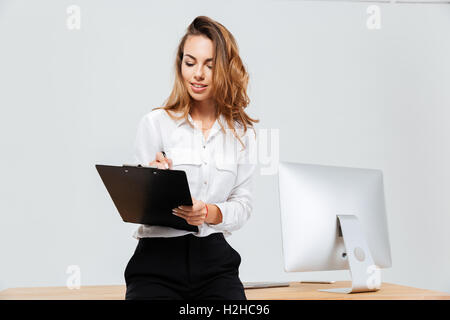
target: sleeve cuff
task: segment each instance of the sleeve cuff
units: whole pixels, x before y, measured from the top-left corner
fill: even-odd
[[[237,201],[225,201],[227,202],[212,203],[219,208],[222,214],[222,222],[218,224],[209,224],[209,226],[219,231],[235,231],[241,228],[248,219],[250,210],[243,204]]]

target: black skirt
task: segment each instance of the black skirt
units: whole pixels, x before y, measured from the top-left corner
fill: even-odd
[[[197,237],[191,234],[177,237],[164,238],[158,237],[140,239],[133,255],[127,265],[124,273],[126,284],[126,300],[139,299],[164,299],[205,300],[209,299],[220,300],[246,300],[244,289],[239,277],[239,268],[241,261],[239,253],[230,246],[224,237],[222,232],[210,234],[206,237]]]

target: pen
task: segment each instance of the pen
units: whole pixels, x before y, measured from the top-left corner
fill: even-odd
[[[165,159],[167,159],[166,154],[164,151],[161,151],[161,152],[163,155]],[[166,169],[169,169],[169,167],[167,163],[166,164]]]

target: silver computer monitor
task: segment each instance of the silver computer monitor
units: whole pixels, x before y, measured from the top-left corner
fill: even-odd
[[[375,271],[379,275],[379,268],[386,268],[392,266],[386,214],[382,172],[378,170],[285,162],[279,162],[279,188],[284,266],[286,272],[301,272],[350,269],[352,277],[352,289],[338,290],[328,290],[342,292],[356,292],[375,291],[380,288],[381,281],[374,278]]]

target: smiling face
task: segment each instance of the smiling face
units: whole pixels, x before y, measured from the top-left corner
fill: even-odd
[[[191,97],[197,101],[205,101],[212,98],[214,47],[212,42],[209,38],[200,35],[190,36],[185,41],[181,66],[181,71],[184,83]]]

